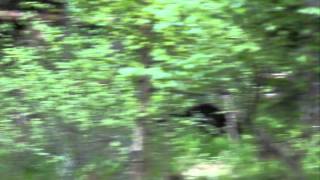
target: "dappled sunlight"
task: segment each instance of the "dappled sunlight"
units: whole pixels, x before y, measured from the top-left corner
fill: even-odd
[[[216,162],[218,163],[204,163],[195,165],[191,167],[183,172],[181,173],[188,179],[195,179],[203,177],[210,178],[219,178],[220,176],[229,175],[232,173],[232,166]]]

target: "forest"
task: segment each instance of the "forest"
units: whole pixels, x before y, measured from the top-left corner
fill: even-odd
[[[9,180],[235,180],[320,180],[320,0],[74,0],[0,0],[0,179]]]

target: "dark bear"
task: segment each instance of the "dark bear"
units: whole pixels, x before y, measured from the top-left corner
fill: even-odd
[[[204,104],[200,104],[192,107],[187,110],[184,116],[187,117],[191,117],[196,115],[199,114],[203,116],[203,120],[201,122],[208,124],[209,124],[218,128],[222,128],[226,126],[226,120],[225,116],[221,111],[220,109],[211,104],[206,103]]]
[[[171,114],[177,117],[199,117],[198,119],[198,123],[201,128],[207,132],[209,131],[208,128],[211,128],[206,125],[214,126],[213,127],[217,128],[217,129],[219,133],[223,133],[224,132],[224,128],[226,125],[226,120],[225,116],[218,107],[208,103],[204,103],[202,104],[194,105],[181,114]],[[211,133],[213,132],[208,132]]]

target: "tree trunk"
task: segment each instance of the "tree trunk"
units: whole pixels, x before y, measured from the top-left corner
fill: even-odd
[[[227,124],[227,128],[226,130],[231,138],[231,139],[235,140],[239,140],[240,139],[239,132],[239,123],[238,123],[236,111],[234,111],[235,107],[234,106],[232,95],[228,94],[223,94],[222,97],[224,105],[224,109],[228,112],[226,114]]]
[[[140,102],[141,114],[141,118],[137,119],[135,128],[133,134],[133,141],[131,155],[131,168],[130,173],[133,180],[142,180],[146,178],[148,170],[146,165],[148,160],[146,154],[146,138],[147,132],[146,123],[148,119],[147,110],[148,106],[150,102],[150,98],[152,94],[152,85],[150,81],[150,77],[146,75],[140,77],[137,83],[138,97]],[[138,55],[139,53],[141,63],[147,68],[152,64],[152,59],[150,55],[151,48],[145,46],[138,50]],[[151,27],[147,26],[143,26],[140,30],[141,34],[145,36],[151,40]]]

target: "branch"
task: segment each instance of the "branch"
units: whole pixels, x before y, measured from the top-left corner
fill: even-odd
[[[286,143],[282,143],[282,145],[278,145],[274,143],[274,138],[265,131],[262,127],[259,127],[252,121],[257,118],[258,114],[258,106],[260,103],[260,92],[259,90],[261,86],[261,77],[259,73],[255,71],[255,76],[254,81],[255,85],[254,94],[252,105],[249,110],[249,115],[247,115],[246,122],[250,129],[252,130],[256,137],[258,145],[263,149],[261,150],[265,150],[278,158],[292,170],[292,172],[297,179],[305,179],[304,174],[300,166],[300,159],[296,157],[298,157],[298,153],[294,151],[290,144]]]
[[[16,21],[22,19],[23,15],[23,13],[19,11],[15,11],[11,10],[13,11],[0,10],[0,20],[9,21]]]
[[[20,21],[28,19],[32,19],[39,18],[43,20],[51,21],[56,22],[60,22],[60,21],[65,19],[65,17],[59,14],[45,13],[37,13],[33,16],[29,16],[28,17],[29,13],[27,13],[15,10],[0,10],[0,20],[5,21]]]

